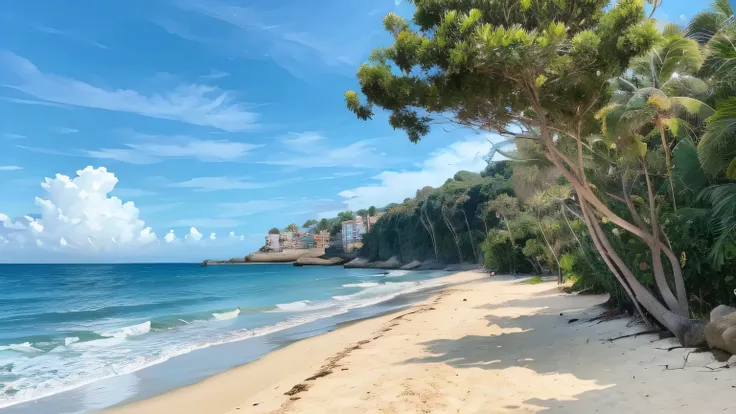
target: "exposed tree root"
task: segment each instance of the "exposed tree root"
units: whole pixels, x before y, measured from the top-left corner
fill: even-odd
[[[635,337],[641,335],[652,334],[656,333],[660,333],[663,331],[660,329],[653,329],[630,334],[624,335],[612,338],[609,338],[602,341],[607,342],[612,342],[617,340],[631,337]]]

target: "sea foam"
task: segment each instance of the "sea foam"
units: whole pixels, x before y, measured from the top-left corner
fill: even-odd
[[[221,313],[214,313],[212,314],[215,319],[220,321],[224,320],[228,320],[236,318],[240,313],[240,309],[239,308],[232,311]]]

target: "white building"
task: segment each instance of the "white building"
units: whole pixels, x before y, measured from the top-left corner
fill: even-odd
[[[281,250],[280,239],[280,235],[278,234],[268,234],[266,238],[267,242],[267,246],[269,250],[275,251],[279,251]]]
[[[354,220],[344,221],[342,224],[342,235],[343,247],[346,252],[352,249],[354,244],[362,241],[362,237],[366,232],[366,228],[364,225],[363,218],[359,216]]]

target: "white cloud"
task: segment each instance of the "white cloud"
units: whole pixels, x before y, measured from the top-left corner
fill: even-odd
[[[5,214],[0,213],[0,223],[2,223],[3,227],[8,229],[19,230],[23,230],[27,228],[23,221],[25,220],[13,220]]]
[[[195,159],[206,162],[231,162],[241,159],[257,148],[262,147],[260,145],[224,140],[201,140],[185,136],[163,137],[155,137],[140,135],[139,138],[146,138],[148,142],[123,144],[125,148],[104,148],[96,150],[87,150],[83,153],[90,157],[102,159],[111,159],[132,164],[151,164],[159,162],[166,158]],[[165,140],[170,143],[162,144],[152,142],[152,138],[159,140]]]
[[[229,237],[232,239],[241,240],[241,241],[245,240],[245,236],[243,235],[236,235],[234,231],[232,231],[229,233]]]
[[[75,133],[80,131],[77,129],[65,127],[58,127],[53,129],[56,132],[62,134],[70,134]]]
[[[684,14],[682,14],[678,17],[680,17],[680,20],[685,21],[687,20],[687,16]]]
[[[22,167],[12,165],[8,165],[6,166],[0,166],[0,171],[10,171],[21,170],[24,168]]]
[[[357,210],[371,205],[384,206],[393,202],[402,202],[405,198],[414,196],[419,188],[425,186],[431,186],[436,187],[441,185],[459,171],[464,170],[476,172],[482,171],[488,163],[482,158],[489,153],[491,146],[484,138],[456,142],[435,152],[422,163],[420,169],[400,171],[385,171],[374,177],[379,184],[359,187],[339,192],[349,210]]]
[[[276,154],[269,160],[260,161],[259,163],[275,165],[289,166],[297,168],[332,167],[375,168],[387,165],[395,161],[392,157],[374,147],[375,140],[362,140],[343,147],[329,145],[325,137],[318,133],[311,132],[291,133],[295,137],[283,140],[283,145],[287,148],[288,152]]]
[[[216,240],[216,232],[215,234],[214,232],[210,234],[209,239],[212,240]]]
[[[159,261],[167,257],[192,258],[191,254],[224,254],[217,248],[232,246],[232,253],[239,253],[233,243],[242,240],[237,237],[221,241],[212,237],[205,239],[194,223],[180,224],[190,229],[183,239],[189,243],[178,243],[173,229],[160,241],[150,227],[140,217],[140,211],[132,201],[125,202],[113,194],[118,181],[117,177],[103,167],[95,168],[90,166],[78,171],[73,178],[62,174],[56,174],[55,178],[46,178],[41,185],[44,195],[35,199],[40,214],[28,215],[13,219],[0,212],[0,245],[7,253],[0,255],[0,261],[53,261],[57,262],[94,261],[100,260],[113,262],[150,260]],[[195,244],[199,245],[199,250],[180,250]],[[213,250],[208,253],[200,249],[210,246]],[[231,219],[227,226],[234,226]],[[42,252],[34,253],[39,248]]]
[[[257,189],[269,187],[280,184],[277,182],[252,181],[247,178],[231,177],[197,177],[189,180],[169,184],[170,187],[187,188],[195,189],[195,191],[209,191],[230,190],[253,189]]]
[[[229,77],[230,75],[229,73],[218,70],[211,70],[209,74],[201,76],[201,78],[214,80]]]
[[[42,101],[17,98],[0,97],[2,100],[14,103],[26,105],[45,106],[55,107],[60,108],[67,109],[71,109],[70,106],[57,103]]]
[[[85,43],[100,49],[108,50],[111,49],[107,46],[98,42],[88,39],[83,36],[69,31],[61,30],[46,26],[33,24],[35,25],[31,25],[34,29],[44,33],[70,38],[71,39],[83,43]]]
[[[167,243],[172,243],[176,238],[174,230],[173,229],[169,231],[164,238],[164,239],[166,242]]]
[[[210,86],[191,84],[183,85],[162,94],[145,95],[134,90],[126,89],[107,90],[72,78],[42,72],[29,60],[9,52],[0,52],[0,60],[18,80],[8,86],[41,100],[54,103],[132,113],[149,117],[179,121],[195,125],[208,126],[232,132],[254,129],[258,115],[248,111],[243,104],[236,102],[232,94]]]
[[[8,133],[7,133],[3,135],[5,136],[3,137],[10,139],[23,139],[27,137],[24,135]]]
[[[380,23],[367,14],[373,7],[373,2],[330,2],[329,9],[324,18],[304,19],[305,14],[313,10],[311,3],[301,1],[289,2],[288,6],[269,10],[254,4],[236,5],[231,2],[216,0],[173,0],[176,6],[196,16],[221,23],[220,25],[207,24],[209,37],[194,33],[184,25],[167,21],[157,23],[171,34],[200,43],[211,51],[220,49],[232,56],[246,56],[250,59],[265,58],[273,61],[296,77],[304,78],[311,73],[334,72],[347,74],[353,72],[359,63],[368,53],[376,37],[381,34]],[[366,31],[364,26],[370,22],[375,30]],[[330,16],[341,16],[340,20]]]
[[[190,230],[189,235],[188,233],[185,237],[186,240],[190,240],[197,241],[201,240],[203,236],[195,227],[191,227]]]
[[[30,216],[23,217],[28,222],[27,231],[9,233],[6,237],[20,241],[31,239],[42,244],[58,245],[63,237],[67,246],[71,247],[105,251],[115,248],[127,248],[154,242],[157,236],[139,218],[139,211],[132,202],[123,203],[119,198],[107,196],[118,182],[117,178],[103,167],[96,169],[89,167],[79,171],[74,179],[58,173],[54,179],[48,178],[40,185],[45,192],[45,198],[36,197],[36,204],[41,210],[40,218],[36,219]]]

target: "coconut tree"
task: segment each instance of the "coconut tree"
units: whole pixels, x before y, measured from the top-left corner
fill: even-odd
[[[651,137],[659,136],[662,150],[665,156],[666,168],[673,204],[676,210],[676,197],[672,174],[671,148],[676,144],[676,138],[687,135],[693,128],[688,121],[692,120],[701,121],[713,114],[714,110],[699,98],[707,94],[707,83],[692,75],[700,69],[704,60],[703,52],[695,40],[686,38],[678,26],[671,24],[666,26],[663,32],[663,41],[645,56],[635,60],[631,68],[624,74],[611,80],[612,94],[611,103],[599,111],[598,116],[602,119],[603,137],[607,145],[615,145],[616,138],[622,135],[630,135],[635,136],[639,145],[644,145],[643,141]],[[674,136],[671,141],[668,135]]]

